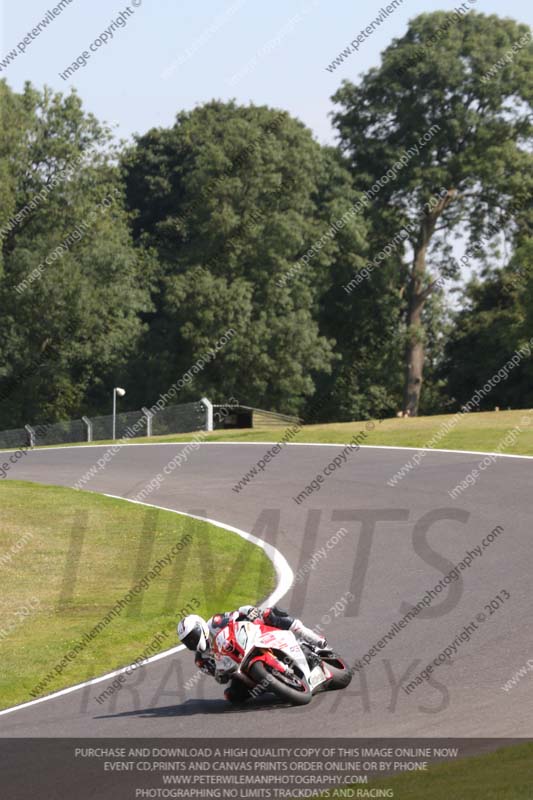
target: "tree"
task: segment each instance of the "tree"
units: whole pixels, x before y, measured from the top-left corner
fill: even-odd
[[[357,193],[357,199],[351,210],[357,210],[357,218],[365,222],[365,239],[356,244],[351,230],[346,237],[343,230],[338,232],[336,257],[327,271],[328,279],[320,296],[319,313],[321,332],[336,341],[335,352],[337,359],[332,374],[317,377],[317,398],[310,398],[308,413],[313,421],[346,421],[392,415],[398,407],[398,393],[401,388],[401,377],[398,370],[399,348],[400,344],[398,334],[400,300],[394,261],[390,261],[378,270],[368,270],[369,254],[375,253],[379,235],[375,223],[371,227],[367,223],[367,199]],[[346,161],[337,148],[330,156],[326,186],[333,182],[338,185],[338,193],[345,196],[353,194],[353,186],[349,179]],[[342,211],[330,210],[331,219],[342,219]]]
[[[135,216],[134,231],[138,245],[156,249],[161,267],[153,295],[156,312],[146,318],[150,328],[141,353],[147,382],[163,391],[231,326],[235,331],[233,338],[197,378],[189,390],[191,398],[205,391],[219,401],[233,395],[243,402],[297,413],[314,391],[316,377],[331,370],[334,342],[321,334],[317,321],[320,298],[330,285],[332,269],[342,247],[350,249],[352,267],[364,247],[365,226],[359,217],[347,220],[341,237],[328,234],[331,221],[348,210],[356,197],[348,171],[338,161],[332,172],[331,152],[314,141],[311,132],[285,112],[268,108],[213,102],[179,115],[173,128],[153,130],[140,138],[124,160],[128,202]],[[320,243],[304,265],[300,258],[319,240]]]
[[[512,226],[506,213],[519,196],[531,199],[533,186],[531,146],[533,90],[533,47],[528,27],[513,21],[471,12],[467,14],[437,12],[416,17],[403,37],[396,40],[384,51],[380,67],[369,70],[358,86],[346,81],[332,99],[342,107],[334,116],[343,147],[361,189],[374,188],[371,216],[382,243],[389,241],[394,233],[404,229],[409,248],[399,269],[404,303],[405,337],[404,370],[404,410],[413,415],[418,413],[423,376],[426,341],[423,317],[427,300],[434,290],[438,276],[457,277],[458,267],[452,256],[452,233],[464,236],[469,245],[479,245],[479,253],[500,229],[502,216]]]
[[[520,243],[510,261],[502,268],[486,267],[481,279],[475,278],[469,282],[463,294],[461,310],[454,315],[453,326],[446,348],[446,356],[441,372],[446,381],[447,390],[456,410],[465,403],[525,345],[531,346],[533,327],[533,240],[527,239]],[[532,359],[521,358],[505,379],[498,383],[480,403],[481,409],[490,410],[496,406],[518,408],[530,407],[533,403]]]
[[[15,96],[3,90],[12,109],[21,108],[11,137],[3,140],[4,158],[12,161],[9,214],[3,221],[1,247],[5,274],[0,280],[0,306],[4,325],[0,351],[0,423],[9,428],[29,422],[50,422],[99,410],[110,392],[117,370],[123,370],[141,332],[140,312],[150,307],[144,272],[146,257],[132,246],[118,172],[108,147],[110,134],[91,115],[84,112],[79,99],[74,93],[66,97],[46,90],[39,92],[27,84],[22,95]]]
[[[16,209],[17,173],[17,167],[23,159],[25,144],[20,132],[28,126],[28,111],[23,102],[24,98],[11,91],[4,79],[0,83],[0,242],[6,236],[8,221]],[[3,247],[0,247],[0,277],[2,273],[3,261]]]

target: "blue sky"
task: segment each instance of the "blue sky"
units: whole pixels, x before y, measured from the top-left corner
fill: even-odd
[[[0,72],[14,89],[20,89],[26,80],[63,91],[75,86],[87,109],[116,126],[117,136],[126,137],[154,126],[170,126],[179,110],[188,109],[213,98],[261,104],[287,109],[311,128],[320,142],[335,141],[329,115],[333,107],[330,98],[344,77],[355,81],[360,73],[379,63],[380,53],[392,38],[404,34],[409,19],[423,12],[454,9],[460,2],[404,0],[333,74],[325,68],[376,17],[389,0],[373,5],[356,4],[353,0],[274,0],[268,4],[250,0],[213,0],[209,2],[186,3],[179,0],[128,0],[131,11],[124,14],[125,24],[108,32],[109,41],[92,52],[85,67],[80,67],[67,82],[59,76],[128,7],[125,0],[74,0]],[[0,20],[0,61],[13,50],[59,0],[2,1]],[[533,3],[522,0],[508,0],[504,5],[493,0],[469,0],[481,12],[509,16],[533,26]]]

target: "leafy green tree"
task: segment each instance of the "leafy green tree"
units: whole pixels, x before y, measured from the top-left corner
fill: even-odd
[[[447,391],[455,408],[459,408],[522,347],[530,342],[533,334],[533,240],[527,239],[519,245],[509,263],[503,268],[487,268],[480,279],[475,277],[465,289],[460,310],[454,316],[454,322],[446,348],[446,357],[440,374],[446,379]],[[530,407],[533,403],[533,358],[523,358],[504,380],[497,384],[481,402],[481,407],[489,411],[496,406],[517,408]]]
[[[11,90],[4,79],[0,83],[0,235],[3,240],[6,234],[8,221],[16,209],[17,175],[17,168],[22,160],[24,148],[24,141],[19,132],[28,125],[27,111],[22,97]],[[3,246],[0,250],[0,276],[2,272],[3,256]]]
[[[5,158],[13,161],[9,216],[4,216],[1,243],[4,271],[0,284],[0,302],[4,333],[0,347],[0,423],[3,427],[62,419],[103,408],[117,374],[123,370],[141,332],[140,312],[149,310],[148,279],[151,269],[148,257],[134,249],[130,238],[128,217],[125,213],[118,171],[109,150],[109,133],[90,114],[86,114],[76,94],[65,97],[45,89],[42,93],[27,85],[22,96],[14,97],[4,85],[3,92],[12,108],[23,107],[12,136],[2,140]]]
[[[140,138],[124,160],[129,208],[136,213],[134,228],[137,243],[156,250],[160,265],[153,296],[156,311],[146,319],[150,326],[141,353],[147,383],[163,391],[231,326],[236,334],[189,388],[191,398],[204,391],[217,400],[233,395],[242,402],[294,412],[301,410],[305,399],[313,394],[317,377],[330,372],[335,344],[331,335],[323,336],[318,325],[321,299],[328,290],[341,253],[352,271],[365,247],[365,225],[360,217],[348,218],[340,236],[327,234],[332,220],[347,212],[356,198],[350,176],[329,148],[322,148],[303,125],[281,110],[213,101],[188,113],[180,113],[173,128],[153,130]],[[304,263],[299,259],[318,241],[320,245]]]
[[[443,372],[446,376],[448,392],[455,409],[459,408],[507,362],[524,342],[522,335],[525,321],[524,307],[521,301],[524,289],[522,276],[507,270],[498,270],[482,281],[475,279],[467,286],[464,295],[464,308],[456,314],[454,328],[446,347],[446,360]],[[522,362],[510,372],[508,378],[494,387],[488,396],[481,401],[480,408],[491,411],[495,406],[508,407],[523,407],[533,401],[533,393],[527,373],[527,362]]]
[[[408,234],[398,275],[404,304],[405,345],[404,360],[404,410],[413,415],[418,413],[422,385],[427,335],[424,323],[424,310],[439,276],[458,277],[457,265],[452,256],[452,233],[463,235],[469,245],[489,240],[502,215],[519,196],[532,198],[533,181],[531,149],[533,89],[533,50],[528,27],[507,19],[470,12],[463,15],[438,12],[420,15],[410,23],[408,31],[384,51],[380,67],[369,70],[357,86],[346,81],[332,99],[341,107],[334,117],[344,150],[350,161],[359,188],[368,189],[392,170],[375,192],[372,208],[373,229],[382,245],[404,226]]]
[[[397,260],[391,259],[378,269],[371,269],[370,257],[379,250],[379,232],[375,221],[367,225],[368,201],[358,193],[354,207],[358,212],[358,219],[365,219],[366,240],[355,247],[350,231],[346,238],[341,230],[337,235],[338,251],[329,271],[329,281],[320,300],[319,316],[322,332],[336,341],[335,353],[338,357],[332,374],[318,377],[319,408],[314,398],[311,399],[309,411],[311,419],[319,421],[364,419],[392,415],[397,408],[401,396],[400,347],[399,333],[401,300],[397,280]],[[346,195],[354,192],[346,175],[348,164],[338,151],[331,154],[328,176],[338,174],[337,181],[342,184],[341,194]],[[331,213],[334,218],[342,218],[342,208]]]

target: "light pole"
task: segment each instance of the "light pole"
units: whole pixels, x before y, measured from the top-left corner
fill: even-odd
[[[126,392],[123,388],[115,387],[113,390],[113,433],[112,438],[114,442],[116,438],[116,400],[117,396],[121,397],[125,396]]]

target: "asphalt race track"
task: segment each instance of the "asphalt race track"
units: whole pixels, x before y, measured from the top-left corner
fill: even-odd
[[[285,556],[295,573],[309,577],[294,585],[281,604],[312,626],[321,624],[329,640],[351,663],[362,657],[407,611],[401,604],[414,604],[499,525],[504,529],[473,563],[433,599],[430,609],[399,630],[381,651],[376,651],[363,672],[357,671],[348,690],[317,696],[307,708],[287,708],[264,698],[239,711],[222,700],[222,688],[209,678],[201,678],[191,690],[183,686],[196,672],[190,652],[181,652],[145,666],[113,699],[98,705],[94,698],[108,684],[102,683],[0,716],[1,737],[282,736],[512,737],[533,735],[530,699],[532,673],[508,692],[501,688],[533,655],[531,604],[533,549],[531,542],[532,461],[524,458],[499,457],[474,485],[454,500],[447,493],[481,461],[479,454],[428,452],[420,467],[391,488],[386,482],[414,453],[403,449],[363,448],[354,454],[299,506],[293,499],[341,450],[343,446],[288,446],[239,494],[231,488],[267,450],[266,444],[202,444],[146,502],[208,517],[248,531],[273,543]],[[87,489],[133,498],[185,445],[181,444],[140,446],[128,444],[87,485]],[[9,478],[72,486],[106,449],[81,447],[32,451],[10,470]],[[482,612],[485,616],[467,642],[465,634],[452,659],[435,669],[429,679],[408,695],[400,685],[408,672],[410,680],[450,644]],[[310,559],[343,526],[345,532],[311,570]]]

